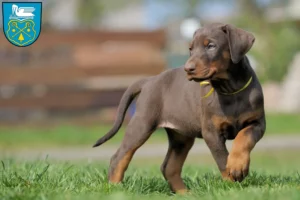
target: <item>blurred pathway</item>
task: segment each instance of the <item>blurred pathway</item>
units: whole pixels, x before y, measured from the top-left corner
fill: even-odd
[[[13,157],[21,159],[35,159],[39,158],[44,159],[48,156],[49,159],[62,160],[105,160],[109,161],[110,157],[114,154],[118,147],[117,145],[113,145],[104,144],[104,145],[96,148],[88,147],[74,147],[58,148],[36,149],[19,150],[11,151],[4,151],[0,152],[0,157]],[[266,136],[258,143],[254,149],[255,152],[261,151],[274,150],[292,150],[294,149],[300,151],[300,134],[293,136]],[[159,144],[145,144],[139,149],[135,155],[135,158],[147,158],[165,156],[168,146],[167,142],[163,144]],[[202,154],[206,154],[210,153],[210,152],[203,140],[196,140],[196,142],[190,153],[196,155]],[[228,149],[231,149],[232,141],[228,141]]]

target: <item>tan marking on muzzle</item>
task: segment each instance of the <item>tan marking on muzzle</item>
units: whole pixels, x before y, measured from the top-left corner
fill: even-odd
[[[217,69],[220,67],[221,63],[218,59],[217,61],[213,61],[210,65],[210,68],[213,68],[217,70],[218,71]]]
[[[229,51],[225,50],[222,52],[222,55],[225,60],[229,60],[231,58],[230,55]]]

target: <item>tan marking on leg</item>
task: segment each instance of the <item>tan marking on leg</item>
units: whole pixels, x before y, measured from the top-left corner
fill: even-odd
[[[248,126],[240,131],[237,135],[233,143],[232,152],[241,152],[250,153],[255,144],[255,142],[251,134],[253,128],[252,126]]]
[[[176,194],[183,195],[188,193],[188,190],[186,189],[179,189],[181,190],[177,190],[176,193]]]
[[[230,174],[231,175],[233,180],[237,181],[241,181],[248,175],[250,160],[250,153],[254,146],[255,146],[255,142],[252,136],[252,131],[253,127],[249,126],[240,131],[234,141],[233,144],[232,150],[228,157],[226,169]]]
[[[119,162],[117,165],[117,166],[113,172],[112,176],[111,176],[109,181],[112,183],[120,183],[123,179],[125,170],[127,169],[128,165],[132,158],[135,151],[134,150],[126,153],[123,158]]]
[[[232,177],[230,176],[229,171],[225,170],[221,172],[223,180],[228,181],[233,181]]]

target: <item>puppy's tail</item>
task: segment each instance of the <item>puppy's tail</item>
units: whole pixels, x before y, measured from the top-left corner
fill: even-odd
[[[100,146],[100,145],[104,143],[110,139],[117,133],[121,126],[125,117],[126,112],[129,106],[135,97],[139,94],[141,90],[143,85],[147,82],[148,79],[143,79],[139,81],[130,86],[125,92],[122,97],[119,105],[116,119],[113,126],[110,131],[96,142],[93,146],[94,147]]]

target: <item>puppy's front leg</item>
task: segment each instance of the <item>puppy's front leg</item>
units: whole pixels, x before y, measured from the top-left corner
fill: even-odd
[[[230,179],[226,170],[226,166],[228,154],[228,151],[225,142],[226,142],[225,138],[220,135],[222,134],[217,134],[210,131],[205,131],[206,134],[203,135],[203,139],[204,139],[212,154],[214,159],[215,160],[220,171],[222,175],[223,179],[228,180],[226,179]]]
[[[249,170],[250,158],[250,153],[253,148],[263,135],[265,129],[264,126],[258,123],[258,124],[248,126],[241,130],[237,135],[233,143],[232,150],[229,155],[228,158],[227,163],[226,170],[228,174],[232,180],[241,182],[248,174]]]

